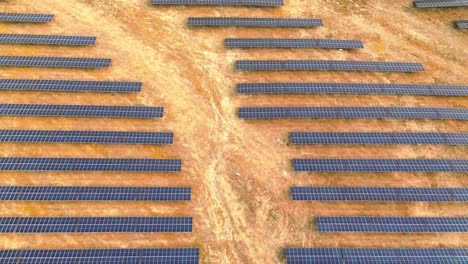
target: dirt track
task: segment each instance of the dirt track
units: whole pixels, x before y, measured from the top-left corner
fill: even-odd
[[[0,47],[2,55],[14,55],[108,57],[113,59],[111,68],[95,70],[2,68],[0,78],[23,78],[109,80],[131,80],[144,82],[143,91],[134,95],[30,92],[0,92],[0,103],[37,103],[165,106],[166,112],[163,120],[143,120],[0,117],[0,129],[75,129],[137,131],[175,131],[175,144],[171,146],[151,146],[43,144],[0,144],[1,156],[183,158],[183,172],[179,174],[137,173],[36,173],[0,172],[0,185],[193,186],[195,199],[190,203],[89,202],[58,203],[0,202],[0,216],[135,216],[190,215],[194,217],[194,232],[190,234],[43,234],[32,235],[4,234],[0,237],[0,248],[97,248],[120,247],[201,247],[202,263],[274,263],[283,261],[282,250],[286,246],[304,247],[468,247],[468,234],[318,234],[312,219],[317,215],[456,216],[468,216],[468,205],[459,203],[364,203],[360,202],[306,203],[292,202],[288,193],[290,186],[308,185],[428,187],[468,187],[468,174],[434,173],[359,173],[323,174],[293,172],[289,159],[296,157],[337,158],[468,158],[468,148],[448,146],[339,146],[293,147],[286,144],[288,131],[468,131],[467,123],[462,121],[362,120],[242,121],[236,117],[238,106],[347,106],[468,107],[467,97],[310,95],[306,96],[242,96],[235,93],[235,83],[282,81],[468,84],[468,33],[453,28],[450,21],[468,18],[467,9],[423,11],[413,9],[409,0],[380,1],[337,1],[287,0],[285,8],[151,7],[143,0],[52,0],[32,1],[9,0],[0,4],[1,12],[24,12],[55,13],[54,21],[46,25],[0,24],[0,33],[94,35],[99,39],[95,47],[41,47],[4,45]],[[422,62],[427,73],[409,74],[312,72],[247,73],[234,70],[235,59],[337,59]],[[309,50],[224,50],[222,41],[228,37],[285,37],[361,39],[366,49],[357,51]],[[211,28],[191,29],[185,24],[189,16],[309,17],[323,19],[326,27],[315,29],[273,29]]]

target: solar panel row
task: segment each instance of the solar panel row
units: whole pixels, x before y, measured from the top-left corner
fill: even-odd
[[[190,17],[188,21],[188,26],[218,26],[222,27],[227,26],[252,27],[301,27],[305,28],[316,27],[320,27],[324,25],[321,19],[314,19],[292,18],[252,18],[230,17]]]
[[[318,132],[290,132],[290,143],[299,145],[304,144],[413,144],[420,145],[424,144],[447,145],[468,145],[468,133],[391,133],[375,132],[353,133]]]
[[[287,248],[285,251],[288,264],[301,264],[324,263],[336,264],[359,263],[388,263],[424,263],[428,264],[443,263],[464,263],[468,261],[468,248]]]
[[[461,7],[468,6],[468,0],[416,0],[415,2],[414,0],[414,5],[418,8],[428,8],[447,7]]]
[[[468,202],[468,188],[402,188],[380,187],[291,187],[292,199],[300,201],[402,201],[414,201],[437,202]]]
[[[295,171],[302,172],[468,172],[468,160],[452,160],[430,159],[293,159],[293,164]]]
[[[335,49],[360,49],[364,48],[362,42],[358,40],[345,40],[323,39],[292,39],[258,38],[247,39],[245,38],[231,38],[225,40],[225,47],[228,48],[312,48]]]
[[[237,70],[262,71],[365,71],[388,72],[423,72],[425,71],[423,67],[420,63],[393,62],[349,61],[323,60],[238,60],[235,65]]]
[[[131,132],[109,131],[69,131],[47,130],[0,130],[0,142],[12,142],[35,143],[96,143],[119,144],[173,144],[173,132]]]
[[[237,85],[237,92],[243,94],[314,94],[318,93],[355,94],[382,94],[389,95],[393,94],[398,95],[415,95],[468,96],[468,86],[433,85],[420,85],[398,84],[381,84],[359,83],[245,83]]]
[[[468,20],[460,20],[455,22],[458,28],[461,29],[468,29]]]
[[[163,116],[164,108],[162,107],[149,107],[127,106],[104,106],[82,105],[64,105],[18,104],[0,104],[0,116],[48,116],[50,117],[54,116],[71,117],[98,117],[131,118],[159,118]]]
[[[62,57],[45,57],[23,56],[0,56],[0,66],[23,67],[47,67],[70,68],[105,68],[110,67],[111,59],[101,58],[84,58]]]
[[[75,36],[70,36],[48,35],[41,35],[19,34],[0,34],[0,44],[26,44],[49,45],[62,45],[81,46],[94,45],[97,37]]]
[[[137,92],[141,91],[142,83],[140,82],[121,82],[99,81],[84,81],[62,80],[51,80],[17,79],[0,79],[0,90],[8,90],[31,91],[48,91],[79,92]]]
[[[284,6],[283,0],[151,0],[151,4],[156,5],[223,5],[244,6],[256,6],[265,7]]]
[[[50,14],[35,14],[15,13],[0,13],[0,22],[13,22],[34,23],[44,23],[49,22],[53,19],[54,15]]]
[[[177,172],[181,171],[182,160],[178,159],[114,159],[110,158],[106,159],[98,158],[35,158],[31,157],[25,158],[21,157],[9,157],[7,158],[0,158],[0,171],[111,171],[146,172]]]
[[[468,218],[464,217],[346,217],[337,217],[317,216],[316,221],[319,232],[468,232]]]
[[[6,264],[58,263],[77,264],[105,263],[148,264],[199,264],[199,248],[123,248],[121,249],[75,249],[33,250],[29,249],[19,250],[0,250],[0,262]]]
[[[192,217],[2,217],[0,220],[0,233],[77,233],[132,232],[192,232]]]
[[[0,186],[0,200],[5,201],[191,201],[191,187],[92,187],[70,186]]]
[[[392,107],[247,107],[243,108],[239,108],[238,114],[240,118],[251,119],[285,119],[290,118],[294,119],[307,118],[314,119],[325,118],[329,119],[334,118],[348,119],[359,118],[400,119],[441,119],[468,120],[468,109],[458,108],[414,108]]]

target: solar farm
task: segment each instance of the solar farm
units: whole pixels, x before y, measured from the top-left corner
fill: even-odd
[[[468,263],[468,59],[468,0],[325,1],[271,0],[208,0],[66,1],[46,0],[40,1],[0,0],[0,263],[181,263],[275,263],[296,264],[325,263]]]

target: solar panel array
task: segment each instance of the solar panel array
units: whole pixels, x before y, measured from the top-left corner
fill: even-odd
[[[239,108],[238,114],[240,118],[251,119],[281,119],[292,118],[296,119],[303,118],[310,118],[314,119],[325,118],[340,118],[344,119],[361,118],[401,119],[441,119],[468,120],[468,109],[458,108],[415,108],[393,107],[247,107],[243,108]]]
[[[23,250],[0,250],[0,262],[7,264],[19,263],[23,264],[30,263],[62,263],[75,264],[108,263],[147,264],[151,263],[156,264],[199,264],[199,249],[195,248],[123,248],[121,249],[85,249],[33,250],[29,249]]]
[[[0,130],[0,142],[11,142],[34,143],[84,143],[129,144],[173,144],[173,132],[131,132],[109,131],[69,131],[47,130]]]
[[[289,39],[267,38],[252,38],[248,39],[244,38],[231,38],[225,40],[225,47],[228,48],[312,48],[335,49],[360,49],[364,48],[362,42],[358,40],[346,40],[324,39]]]
[[[301,264],[324,263],[336,264],[359,263],[425,263],[429,264],[442,263],[463,263],[468,262],[468,248],[287,248],[285,251],[288,264]]]
[[[319,93],[342,94],[370,94],[401,95],[419,95],[442,96],[468,96],[468,86],[433,85],[420,85],[398,84],[381,84],[359,83],[244,83],[237,85],[237,92],[243,94],[314,94]]]
[[[191,187],[90,187],[68,186],[0,186],[0,200],[5,201],[191,201]]]
[[[393,133],[375,132],[353,133],[317,132],[290,132],[290,143],[298,145],[305,144],[323,144],[327,145],[332,144],[413,144],[420,145],[424,144],[443,145],[468,145],[468,133]]]
[[[283,0],[151,0],[151,4],[156,5],[222,5],[243,6],[256,6],[265,7],[284,6]]]
[[[62,45],[81,46],[94,45],[97,37],[75,36],[70,36],[48,35],[41,35],[19,34],[0,34],[0,44],[26,44],[49,45]]]
[[[0,233],[93,233],[116,232],[182,232],[192,232],[192,217],[2,217],[0,220]]]
[[[34,14],[14,13],[0,13],[0,22],[13,22],[34,23],[44,23],[49,22],[53,19],[54,15],[50,14]]]
[[[302,28],[319,27],[323,26],[323,23],[321,19],[314,19],[292,18],[252,18],[230,17],[190,17],[188,21],[188,26],[228,26],[251,27],[300,27]]]
[[[292,199],[300,201],[398,201],[402,202],[407,201],[444,202],[468,202],[468,188],[402,188],[380,187],[291,187]]]
[[[461,7],[468,6],[468,0],[416,0],[415,2],[414,0],[414,5],[418,8],[428,8],[447,7]]]
[[[388,72],[423,72],[425,71],[423,67],[420,63],[393,62],[349,61],[323,60],[238,60],[236,63],[236,69],[240,70],[259,71],[365,71]]]
[[[452,160],[430,159],[293,159],[293,164],[295,171],[302,172],[468,172],[468,160]]]
[[[0,90],[9,90],[32,91],[48,91],[79,92],[137,92],[141,91],[142,83],[140,82],[120,82],[98,81],[84,81],[62,80],[45,80],[23,79],[0,79]]]
[[[5,66],[32,67],[47,67],[70,68],[105,68],[110,67],[111,59],[101,58],[84,58],[62,57],[45,57],[23,56],[0,56],[0,66]]]
[[[317,216],[316,221],[319,232],[468,232],[468,218],[462,217],[329,217]]]
[[[82,105],[56,105],[34,104],[0,104],[0,116],[46,116],[53,117],[51,116],[74,117],[98,117],[131,118],[159,118],[163,116],[164,108],[162,107],[149,107],[127,106],[104,106]]]
[[[97,158],[39,158],[29,157],[25,158],[21,157],[11,157],[7,158],[0,158],[0,171],[113,171],[144,172],[180,172],[182,163],[180,159],[131,159]]]
[[[463,29],[468,29],[468,20],[460,20],[455,22],[458,28]]]

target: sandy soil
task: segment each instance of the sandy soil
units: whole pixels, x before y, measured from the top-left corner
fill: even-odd
[[[286,0],[285,8],[151,7],[143,0],[53,0],[32,1],[10,0],[0,3],[1,11],[51,13],[56,15],[54,22],[44,25],[0,24],[0,33],[94,35],[99,39],[95,47],[42,47],[3,45],[1,55],[24,55],[106,57],[114,59],[111,68],[94,70],[1,68],[0,78],[34,78],[104,80],[131,80],[144,82],[143,92],[130,95],[108,94],[25,92],[0,92],[0,103],[35,103],[166,106],[166,116],[159,120],[137,120],[70,118],[0,117],[0,129],[82,129],[136,131],[175,131],[175,144],[171,146],[121,146],[46,144],[0,144],[1,156],[183,158],[183,171],[179,174],[139,173],[82,173],[0,172],[0,185],[193,186],[194,194],[192,203],[100,202],[0,202],[0,216],[135,216],[190,215],[194,217],[194,233],[188,234],[4,234],[0,237],[0,248],[201,247],[202,263],[284,263],[283,248],[288,247],[468,247],[468,234],[319,234],[312,219],[317,215],[468,216],[468,205],[459,203],[372,203],[356,202],[310,203],[292,202],[288,190],[291,185],[332,186],[468,187],[468,175],[459,173],[295,173],[289,160],[295,157],[330,158],[468,158],[468,148],[448,146],[287,146],[287,132],[295,131],[468,131],[467,123],[459,121],[401,120],[341,120],[247,121],[236,118],[238,106],[347,106],[468,107],[468,99],[452,97],[311,95],[305,96],[242,96],[235,93],[235,83],[273,81],[420,83],[468,84],[468,33],[453,28],[450,21],[468,18],[468,9],[414,10],[409,0],[369,1]],[[427,73],[410,74],[313,72],[249,73],[236,71],[233,66],[236,59],[338,59],[422,62]],[[223,39],[228,37],[287,37],[361,39],[367,48],[357,51],[303,50],[224,50]],[[325,27],[314,29],[265,29],[217,28],[189,29],[185,23],[189,16],[311,17],[324,19]]]

